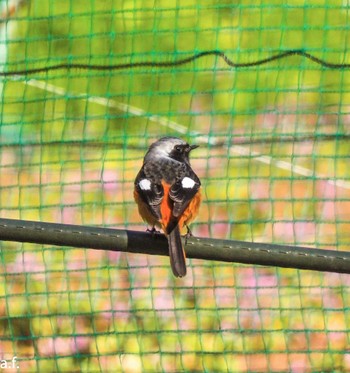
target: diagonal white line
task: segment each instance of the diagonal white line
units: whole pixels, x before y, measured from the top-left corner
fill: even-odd
[[[85,100],[89,102],[97,104],[111,108],[115,108],[120,110],[126,113],[129,113],[135,116],[143,116],[147,117],[151,121],[159,124],[165,127],[170,128],[180,133],[185,134],[187,133],[187,128],[175,122],[163,117],[156,115],[150,115],[144,110],[134,106],[122,103],[119,103],[111,99],[107,99],[103,97],[97,96],[91,96],[81,95],[80,97]],[[30,79],[22,83],[56,94],[63,96],[69,94],[63,88],[41,81],[34,79]]]
[[[350,182],[342,179],[336,179],[330,178],[326,175],[317,174],[313,171],[307,168],[293,164],[293,163],[275,159],[271,156],[263,155],[259,153],[238,145],[230,147],[230,151],[239,155],[252,156],[252,159],[258,162],[274,166],[274,167],[307,177],[313,177],[316,179],[321,179],[334,186],[346,189],[350,189]],[[129,113],[135,116],[145,116],[151,121],[182,134],[187,134],[188,132],[186,127],[176,122],[158,115],[150,115],[143,109],[124,103],[119,103],[114,100],[98,96],[91,96],[81,95],[80,97],[86,101],[107,107],[118,109],[126,113]],[[22,82],[23,83],[58,95],[65,96],[70,94],[63,88],[45,82],[34,79],[30,79]],[[195,134],[200,142],[215,145],[215,140],[208,136],[196,132]]]
[[[316,179],[323,180],[330,184],[334,186],[343,188],[350,189],[350,182],[342,179],[334,179],[322,174],[316,174],[311,170],[302,166],[294,165],[293,163],[280,160],[277,160],[270,156],[262,155],[258,152],[252,151],[241,146],[237,146],[232,147],[231,151],[239,155],[252,156],[254,160],[288,171],[294,173],[307,177],[312,177]]]

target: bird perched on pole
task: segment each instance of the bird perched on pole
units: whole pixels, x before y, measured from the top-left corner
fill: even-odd
[[[152,144],[145,155],[142,167],[135,179],[134,197],[142,218],[155,229],[156,226],[162,228],[168,240],[170,261],[174,276],[181,277],[186,276],[186,267],[185,254],[181,239],[180,231],[185,225],[190,233],[188,225],[196,216],[201,202],[200,180],[190,166],[189,155],[192,150],[198,147],[198,145],[190,145],[186,142],[176,137],[164,137]]]

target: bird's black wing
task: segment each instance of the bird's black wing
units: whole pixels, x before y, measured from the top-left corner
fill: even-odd
[[[173,217],[167,228],[168,233],[173,229],[193,198],[196,194],[200,188],[201,184],[199,179],[195,173],[191,170],[188,170],[185,175],[185,176],[175,182],[170,189],[169,194],[170,199],[173,201],[173,209],[172,213]]]
[[[140,197],[144,201],[152,215],[153,215],[159,220],[161,220],[160,206],[164,196],[163,186],[154,182],[148,178],[146,176],[144,172],[143,167],[138,174],[135,180],[135,188]]]

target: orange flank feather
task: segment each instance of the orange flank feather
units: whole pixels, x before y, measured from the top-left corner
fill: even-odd
[[[196,218],[201,202],[202,198],[201,194],[201,190],[199,189],[195,196],[192,199],[188,206],[183,213],[178,223],[180,230],[184,227],[185,224],[189,224]]]
[[[139,194],[135,189],[134,191],[134,198],[138,206],[139,213],[143,220],[153,227],[156,226],[161,227],[160,223],[159,222],[156,217],[152,214],[148,206],[142,199]]]
[[[184,227],[184,225],[189,223],[194,220],[197,215],[198,211],[201,201],[201,191],[199,190],[184,211],[179,220],[178,223],[180,230]],[[166,232],[166,228],[170,222],[172,214],[172,210],[171,201],[169,197],[169,191],[171,186],[163,181],[162,180],[162,184],[164,192],[164,196],[161,205],[161,213],[162,219],[160,223],[162,228],[164,232]]]

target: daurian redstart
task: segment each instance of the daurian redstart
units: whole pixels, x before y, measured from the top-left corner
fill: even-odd
[[[143,165],[135,180],[134,198],[137,204],[141,217],[153,227],[161,227],[168,239],[170,261],[173,274],[177,277],[182,277],[186,275],[186,266],[185,255],[180,234],[180,229],[189,224],[197,215],[201,200],[200,181],[190,166],[189,153],[199,145],[190,145],[177,137],[164,137],[152,144],[145,156]]]

